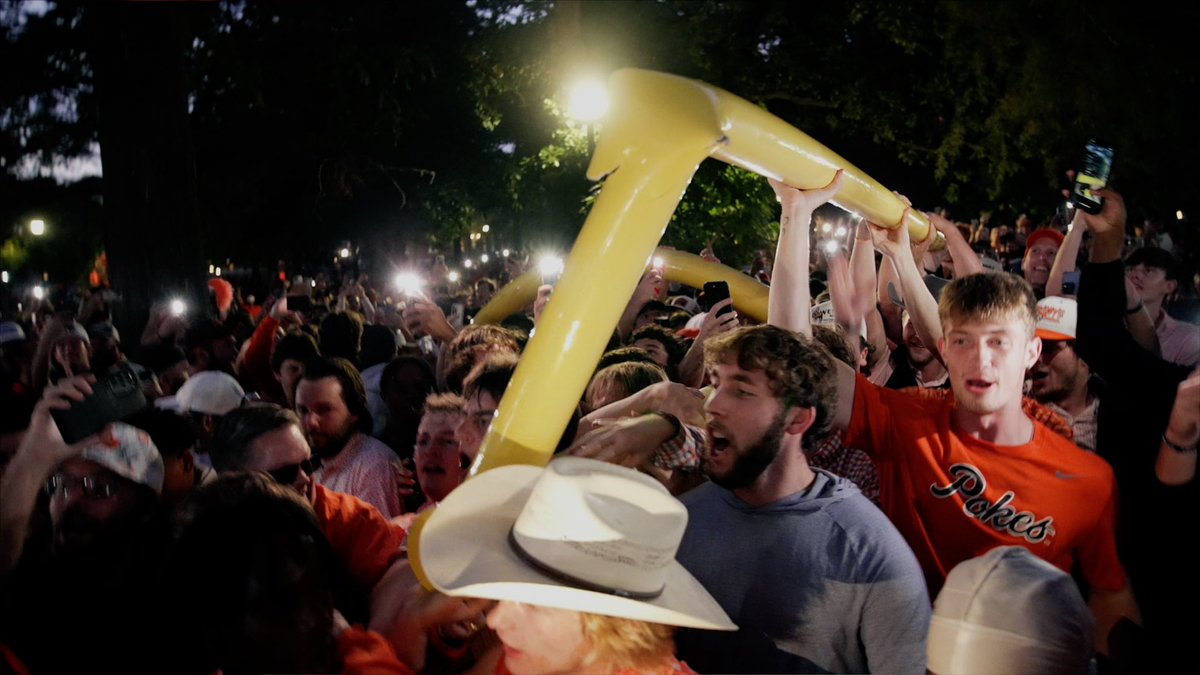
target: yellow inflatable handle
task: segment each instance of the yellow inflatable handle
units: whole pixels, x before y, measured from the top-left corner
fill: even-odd
[[[906,204],[865,173],[807,135],[748,101],[705,83],[658,72],[626,69],[615,72],[609,80],[610,108],[588,170],[588,178],[605,182],[565,263],[564,273],[549,301],[486,434],[471,474],[516,462],[541,466],[547,464],[612,332],[700,162],[710,156],[805,190],[825,186],[841,168],[845,178],[835,203],[878,224],[892,227],[907,226],[914,242],[924,239],[931,224],[915,210],[901,223]],[[419,542],[410,560],[420,575]],[[532,282],[524,276],[514,294]]]
[[[694,288],[702,288],[704,283],[710,281],[727,281],[734,307],[738,312],[765,324],[767,317],[769,287],[735,269],[722,264],[705,260],[697,255],[674,249],[661,247],[655,250],[653,257],[662,259],[663,278],[668,282],[677,283]],[[520,311],[531,303],[536,297],[537,288],[541,285],[541,277],[537,270],[525,273],[502,288],[485,307],[478,312],[474,320],[475,324],[498,324],[511,315]]]

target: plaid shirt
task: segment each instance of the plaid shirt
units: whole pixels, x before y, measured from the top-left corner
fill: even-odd
[[[658,413],[674,424],[678,430],[675,436],[660,445],[652,457],[651,462],[654,466],[663,469],[686,471],[698,471],[700,467],[700,452],[706,442],[706,434],[702,428],[682,424],[676,417],[663,413]]]
[[[853,482],[868,499],[878,506],[880,502],[880,486],[875,465],[867,454],[861,450],[843,447],[844,431],[837,430],[808,450],[806,454],[810,466],[824,469]]]

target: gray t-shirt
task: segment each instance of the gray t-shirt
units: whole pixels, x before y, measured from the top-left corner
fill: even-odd
[[[851,672],[924,673],[931,606],[924,579],[914,554],[889,520],[849,481],[819,469],[810,488],[763,507],[750,507],[728,490],[707,483],[681,496],[689,511],[689,524],[676,558],[703,584],[740,628],[735,634],[681,629],[677,637],[678,656],[697,672]]]

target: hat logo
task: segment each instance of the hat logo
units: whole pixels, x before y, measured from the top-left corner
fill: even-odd
[[[1062,320],[1066,312],[1062,307],[1040,306],[1038,309],[1039,319],[1054,322],[1058,322]]]

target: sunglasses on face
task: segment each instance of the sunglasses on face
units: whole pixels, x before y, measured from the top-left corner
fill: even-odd
[[[106,499],[114,495],[117,491],[119,486],[117,482],[110,477],[98,475],[89,475],[78,478],[67,476],[63,474],[56,474],[47,481],[46,488],[50,496],[61,496],[67,499],[74,490],[82,490],[82,494],[88,498],[97,499]]]
[[[304,471],[305,474],[310,476],[321,467],[322,461],[320,457],[314,456],[308,459],[298,463],[284,466],[267,472],[276,482],[286,485],[291,485],[295,483],[299,476],[300,471]]]

